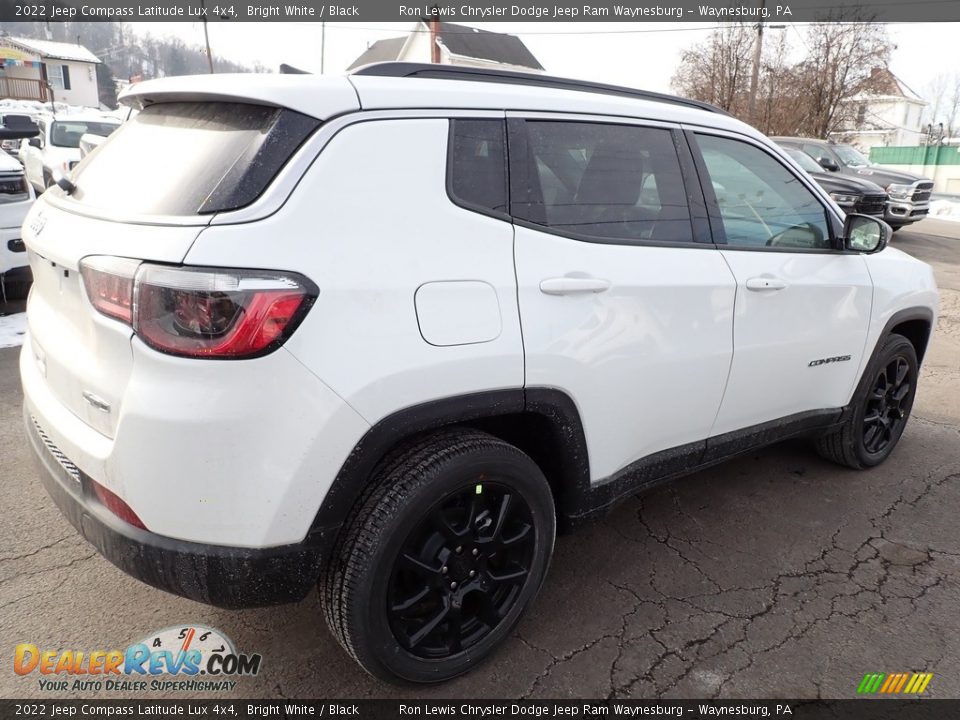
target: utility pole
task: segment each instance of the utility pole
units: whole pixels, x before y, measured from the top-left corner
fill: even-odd
[[[748,119],[750,123],[755,125],[757,120],[756,113],[756,100],[761,59],[764,26],[763,21],[763,14],[765,10],[765,0],[761,0],[760,5],[761,12],[756,27],[757,35],[754,47],[753,65],[750,85],[749,106],[749,114]]]
[[[324,73],[325,59],[325,22],[321,22],[321,56],[320,73],[323,74]]]
[[[438,18],[439,12],[437,6],[435,5],[431,8],[430,31],[431,63],[435,64],[439,64],[441,60],[440,48],[438,43],[440,35],[440,26]]]
[[[206,52],[208,60],[209,73],[214,74],[213,60],[208,31],[208,25],[205,12],[204,11],[203,20],[203,27],[205,40]],[[205,0],[201,0],[201,7],[205,9]]]

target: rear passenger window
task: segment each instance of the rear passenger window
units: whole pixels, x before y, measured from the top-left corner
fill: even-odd
[[[589,240],[608,241],[627,241],[693,242],[685,189],[678,159],[670,130],[624,125],[555,121],[526,121],[527,150],[519,157],[514,153],[513,215],[517,218]]]
[[[448,179],[450,192],[454,201],[467,208],[504,214],[508,212],[507,197],[506,150],[504,122],[500,120],[457,120],[451,120],[451,139],[449,155]]]

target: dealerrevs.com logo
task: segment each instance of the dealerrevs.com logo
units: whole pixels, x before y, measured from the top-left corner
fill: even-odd
[[[232,691],[238,683],[237,677],[257,675],[261,667],[262,655],[237,653],[231,640],[218,630],[200,625],[173,626],[156,632],[124,649],[104,650],[44,649],[33,643],[22,643],[16,646],[14,654],[14,672],[21,676],[37,675],[39,689],[44,692],[113,691],[123,692]]]

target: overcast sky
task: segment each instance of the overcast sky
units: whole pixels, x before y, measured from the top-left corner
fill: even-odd
[[[500,23],[471,23],[477,28],[519,35],[549,73],[669,92],[671,76],[682,50],[705,38],[716,25],[693,23],[593,23],[506,22]],[[283,62],[315,72],[320,71],[321,25],[317,23],[244,22],[240,23],[217,22],[208,26],[214,55],[245,63],[257,60],[274,70]],[[907,84],[923,97],[935,72],[958,71],[957,46],[960,36],[960,23],[889,24],[889,33],[896,47],[890,68]],[[325,72],[340,73],[374,40],[404,35],[413,25],[409,23],[326,23]],[[134,23],[135,32],[179,37],[189,44],[203,44],[202,23]],[[786,30],[768,30],[768,37],[785,31],[791,43],[802,51],[803,24],[790,24]],[[950,56],[956,60],[943,64]]]

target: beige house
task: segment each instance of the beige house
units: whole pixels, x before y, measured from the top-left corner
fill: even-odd
[[[0,99],[35,100],[46,102],[51,100],[77,106],[99,108],[99,96],[96,67],[101,61],[83,45],[5,36],[0,36]]]
[[[492,32],[446,22],[419,21],[407,36],[376,41],[346,69],[350,70],[373,62],[398,61],[429,63],[435,61],[443,64],[529,72],[543,72],[544,68],[521,40],[513,35]],[[435,46],[438,54],[432,54]]]

